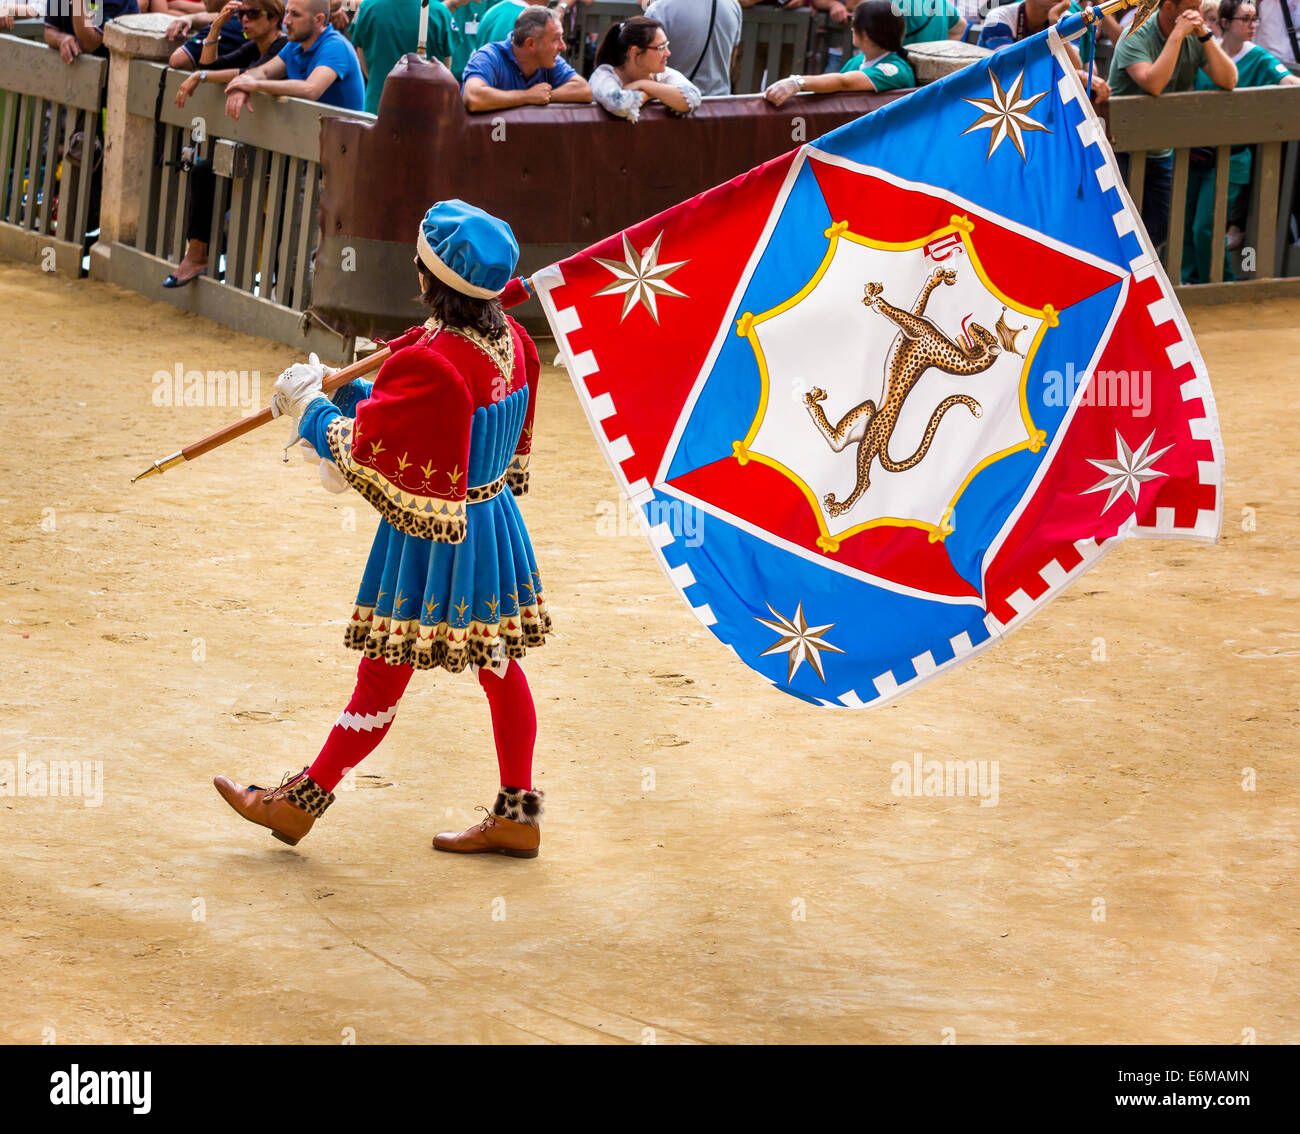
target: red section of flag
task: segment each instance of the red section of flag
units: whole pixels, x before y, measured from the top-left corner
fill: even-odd
[[[656,302],[658,320],[639,302],[623,318],[623,295],[595,295],[617,278],[594,258],[622,262],[625,255],[621,233],[560,264],[565,284],[550,292],[558,310],[576,306],[581,325],[567,337],[574,356],[592,349],[601,360],[619,359],[619,371],[593,373],[583,381],[591,398],[612,392],[616,414],[602,423],[609,438],[626,437],[633,454],[621,467],[629,481],[654,478],[660,459],[732,299],[739,280],[767,222],[794,156],[793,152],[626,230],[635,252],[642,255],[662,232],[658,263],[686,262],[665,280],[690,300],[661,295]],[[661,345],[660,352],[630,357],[619,342],[627,335],[635,342],[649,337]]]
[[[816,543],[820,535],[813,506],[788,476],[757,460],[750,460],[743,466],[735,459],[724,459],[672,479],[671,485],[702,501],[724,502],[727,513],[819,555],[827,554]],[[941,542],[931,540],[927,531],[915,527],[881,526],[863,531],[843,540],[833,555],[833,561],[912,588],[955,597],[979,597],[978,592],[955,571]]]
[[[985,574],[987,608],[1001,621],[1009,621],[1017,611],[1009,600],[1018,590],[1035,600],[1049,588],[1040,566],[1053,560],[1067,573],[1082,560],[1075,542],[1095,539],[1099,544],[1114,537],[1132,517],[1143,527],[1157,526],[1157,509],[1172,509],[1174,526],[1193,527],[1200,513],[1217,509],[1217,487],[1212,483],[1202,483],[1199,462],[1214,462],[1212,443],[1193,437],[1191,421],[1205,416],[1205,406],[1198,397],[1184,399],[1182,385],[1197,378],[1192,365],[1170,366],[1166,348],[1180,340],[1180,329],[1172,319],[1153,328],[1147,308],[1163,296],[1154,278],[1143,284],[1134,281],[1121,314],[1050,466]],[[1139,485],[1137,501],[1124,492],[1106,509],[1109,491],[1088,492],[1107,475],[1090,461],[1112,459],[1117,455],[1116,431],[1134,451],[1151,435],[1150,452],[1171,447],[1152,467],[1164,475]],[[1117,394],[1134,404],[1145,378],[1132,379],[1135,368],[1139,376],[1149,372],[1148,405],[1114,404]],[[1127,381],[1115,380],[1121,371],[1130,375]]]
[[[1026,306],[1041,309],[1048,303],[1059,312],[1118,282],[1120,276],[1079,261],[979,215],[964,213],[949,200],[919,191],[902,188],[882,179],[820,160],[813,149],[811,164],[829,211],[836,222],[848,222],[850,231],[884,243],[910,243],[950,224],[953,215],[966,215],[975,225],[970,237],[988,278],[1009,297]]]

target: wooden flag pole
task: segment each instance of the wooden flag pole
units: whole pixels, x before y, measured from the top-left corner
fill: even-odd
[[[272,409],[268,406],[256,414],[242,419],[153,463],[149,468],[131,479],[132,483],[153,475],[158,475],[215,449],[273,420]],[[364,359],[338,370],[323,381],[322,391],[327,394],[355,379],[377,370],[392,352],[389,347],[383,347]],[[533,295],[531,279],[519,277],[511,281],[500,295],[502,308],[517,306]]]
[[[244,418],[153,463],[149,468],[131,479],[132,483],[153,475],[159,475],[178,465],[194,459],[273,420],[272,410],[268,405],[258,413]],[[329,393],[355,379],[377,370],[391,353],[390,348],[384,347],[367,357],[339,370],[326,377],[322,384],[322,392]]]

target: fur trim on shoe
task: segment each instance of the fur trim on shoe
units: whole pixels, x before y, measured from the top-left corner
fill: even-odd
[[[320,817],[336,798],[333,792],[327,792],[308,776],[306,767],[302,773],[279,789],[287,801],[316,818]]]
[[[499,789],[493,809],[494,814],[503,818],[533,826],[539,826],[544,813],[544,803],[545,793],[540,790],[528,790],[504,786]]]

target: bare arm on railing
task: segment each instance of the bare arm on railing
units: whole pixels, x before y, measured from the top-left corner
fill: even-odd
[[[64,64],[71,64],[83,52],[75,35],[63,32],[47,24],[43,28],[45,44],[59,51]]]
[[[547,105],[554,102],[590,103],[592,99],[591,88],[585,79],[575,76],[557,88],[545,83],[538,83],[523,90],[507,91],[489,86],[484,80],[476,76],[472,76],[465,81],[463,98],[467,111],[480,112],[529,105]]]
[[[290,80],[286,78],[287,68],[283,59],[278,56],[265,64],[251,69],[231,80],[227,86],[227,113],[236,120],[249,94],[257,92],[279,97],[291,97],[318,101],[331,84],[338,80],[339,76],[333,69],[322,64],[314,68],[305,80]],[[237,95],[239,104],[232,114],[232,101]]]
[[[14,27],[15,19],[37,18],[43,15],[43,10],[35,5],[23,2],[15,4],[0,1],[0,30],[10,30]]]

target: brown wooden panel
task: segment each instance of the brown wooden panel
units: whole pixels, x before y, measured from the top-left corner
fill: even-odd
[[[1282,143],[1266,143],[1258,147],[1257,155],[1258,165],[1255,176],[1259,204],[1257,212],[1258,228],[1255,244],[1256,254],[1256,278],[1261,279],[1274,277],[1276,273],[1276,249],[1278,225],[1278,204],[1280,188],[1282,160]]]
[[[1230,146],[1220,145],[1216,152],[1216,177],[1211,242],[1210,283],[1223,283],[1224,271],[1224,249],[1226,234],[1228,183],[1228,171],[1230,152]]]
[[[274,153],[271,157],[269,179],[263,227],[263,237],[260,261],[260,275],[259,296],[269,300],[275,284],[277,244],[285,203],[284,188],[287,159],[283,153]]]
[[[1172,283],[1177,284],[1181,282],[1181,273],[1186,211],[1187,185],[1189,177],[1190,151],[1186,149],[1175,150],[1172,181],[1168,247],[1166,261],[1167,273]]]
[[[179,71],[168,71],[160,115],[162,122],[188,130],[195,115],[204,118],[208,137],[228,139],[314,161],[319,159],[319,122],[324,117],[358,118],[372,123],[374,117],[300,99],[275,99],[263,94],[253,94],[253,113],[245,111],[237,121],[226,116],[224,90],[216,84],[201,84],[182,108],[175,105],[176,90],[187,74]],[[150,119],[154,117],[158,78],[163,69],[160,64],[133,59],[127,100],[129,113]]]
[[[55,174],[60,162],[60,147],[65,135],[64,125],[69,111],[64,105],[50,103],[45,166],[41,187],[40,202],[36,226],[38,231],[45,234],[52,234],[52,201],[57,188]]]
[[[7,37],[0,37],[0,87],[22,94],[40,97],[84,109],[99,110],[102,106],[102,95],[107,73],[107,59],[90,55],[79,55],[72,65],[64,64],[59,54],[42,43],[30,43]]]
[[[1110,122],[1117,152],[1288,140],[1300,138],[1300,115],[1296,108],[1296,90],[1282,87],[1240,89],[1233,91],[1187,92],[1150,96],[1123,96],[1110,99]]]

